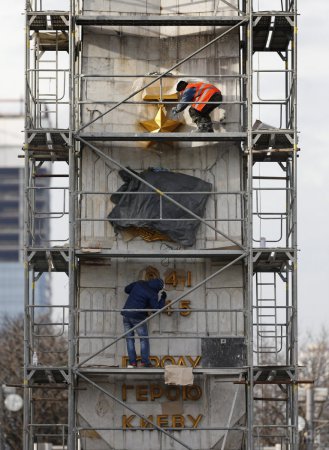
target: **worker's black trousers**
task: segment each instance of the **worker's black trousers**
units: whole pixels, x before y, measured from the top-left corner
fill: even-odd
[[[201,112],[192,107],[189,108],[189,113],[193,121],[198,127],[198,131],[205,132],[214,132],[211,119],[209,114],[217,107],[218,107],[222,100],[222,96],[221,93],[215,93],[209,100],[209,102],[217,102],[214,104],[206,104],[203,108]]]

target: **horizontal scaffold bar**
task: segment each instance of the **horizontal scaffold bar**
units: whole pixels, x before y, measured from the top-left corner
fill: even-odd
[[[197,133],[134,133],[111,133],[107,132],[103,133],[93,132],[89,133],[85,132],[76,136],[77,139],[82,138],[88,141],[147,141],[162,142],[185,141],[217,142],[226,141],[231,141],[239,142],[244,141],[247,137],[247,133],[243,132],[231,132],[215,133],[211,132]]]
[[[31,10],[26,12],[28,17],[31,16],[56,16],[69,15],[71,11],[67,10],[43,10],[37,11]]]
[[[134,373],[134,375],[138,375],[155,374],[163,375],[165,369],[161,368],[134,368],[134,369],[118,367],[90,367],[86,368],[80,368],[79,370],[80,372],[90,376],[93,375],[116,374],[129,374]],[[242,374],[240,373],[246,374],[246,368],[241,367],[239,368],[193,368],[192,371],[195,374],[215,375],[224,377],[224,378],[228,377],[231,379],[228,381],[233,381],[232,378],[237,378]]]
[[[222,26],[231,26],[237,24],[243,19],[248,19],[243,16],[189,16],[177,15],[179,16],[171,15],[122,15],[118,16],[102,15],[78,15],[76,18],[76,25],[83,25],[112,26],[114,25],[133,26],[145,25],[152,26],[174,26],[178,25],[183,26],[207,25]]]
[[[125,367],[116,367],[110,366],[106,367],[102,366],[102,367],[97,366],[95,367],[80,368],[79,371],[85,375],[94,376],[109,374],[130,374],[134,373],[134,375],[152,375],[156,374],[164,376],[164,368],[145,368],[139,367],[132,369]],[[247,374],[246,367],[232,368],[206,368],[199,367],[191,369],[194,374],[214,375],[222,377],[224,381],[235,381],[242,374]],[[31,366],[27,368],[32,372],[30,372],[32,380],[36,380],[40,382],[50,382],[47,378],[47,372],[50,372],[54,374],[54,382],[58,383],[63,381],[63,375],[67,375],[68,367]]]
[[[144,250],[146,251],[124,250],[113,250],[83,249],[76,252],[76,256],[81,260],[88,259],[88,260],[94,257],[99,258],[105,257],[114,258],[161,258],[165,257],[180,258],[217,258],[223,260],[223,261],[232,260],[238,256],[243,255],[245,251],[239,250],[226,249],[216,250],[212,249],[208,250],[207,249],[179,250],[166,250],[152,251]]]

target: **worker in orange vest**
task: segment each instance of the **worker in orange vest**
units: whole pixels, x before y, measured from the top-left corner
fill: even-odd
[[[219,106],[222,99],[221,91],[213,85],[205,82],[193,82],[189,83],[182,80],[177,83],[176,91],[181,93],[181,100],[171,112],[175,115],[181,112],[189,105],[184,102],[197,102],[190,105],[189,113],[193,121],[198,127],[197,131],[202,132],[213,132],[213,125],[209,114],[217,107]]]

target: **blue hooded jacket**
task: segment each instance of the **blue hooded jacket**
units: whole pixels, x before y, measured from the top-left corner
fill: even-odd
[[[125,287],[125,293],[129,294],[122,311],[121,314],[126,317],[136,319],[142,321],[148,316],[148,312],[144,311],[124,311],[127,309],[152,309],[156,310],[165,307],[165,298],[158,299],[158,294],[161,289],[163,289],[164,284],[162,279],[153,279],[148,281],[138,281],[130,284]]]

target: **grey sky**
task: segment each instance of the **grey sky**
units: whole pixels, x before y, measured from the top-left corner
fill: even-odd
[[[299,14],[299,44],[298,48],[299,62],[298,72],[299,112],[298,128],[301,132],[300,138],[299,179],[299,199],[298,203],[299,231],[299,246],[301,250],[299,257],[299,329],[303,335],[307,329],[316,332],[322,324],[326,326],[329,315],[329,297],[328,293],[329,277],[328,263],[329,243],[327,235],[329,228],[329,200],[327,183],[329,179],[329,150],[327,142],[327,136],[329,125],[329,116],[328,112],[329,98],[328,80],[329,76],[329,56],[328,52],[329,32],[328,22],[329,12],[329,0],[300,0],[298,4]],[[7,3],[1,14],[2,18],[0,32],[0,51],[2,64],[0,90],[0,99],[23,97],[24,90],[24,0],[15,0]],[[55,292],[58,302],[62,294]],[[56,9],[60,8],[57,1]]]
[[[325,0],[310,1],[304,0],[299,2],[299,8],[301,16],[299,20],[299,66],[298,70],[299,80],[299,129],[301,133],[300,141],[301,151],[299,166],[299,199],[298,203],[299,233],[299,246],[301,250],[299,257],[299,305],[300,331],[307,329],[317,330],[322,324],[328,327],[329,305],[328,283],[329,279],[329,265],[328,261],[329,243],[327,235],[329,222],[329,205],[328,188],[329,158],[327,138],[329,93],[327,88],[329,72],[329,53],[328,49],[329,31],[327,20],[329,13],[329,3]]]

